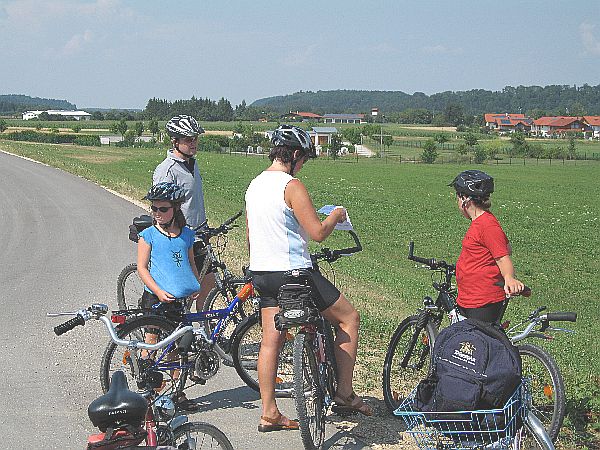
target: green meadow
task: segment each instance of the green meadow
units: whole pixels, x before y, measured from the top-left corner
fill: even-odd
[[[388,340],[402,318],[415,311],[424,295],[432,295],[430,272],[418,268],[406,259],[408,242],[414,239],[416,254],[455,261],[460,251],[461,240],[469,224],[459,213],[453,193],[447,185],[459,171],[476,166],[452,164],[386,164],[384,160],[344,158],[335,161],[323,159],[312,161],[299,174],[312,196],[317,208],[325,204],[345,205],[365,250],[351,258],[343,258],[334,266],[336,283],[359,309],[362,321],[361,343],[357,373],[363,391],[376,395],[380,388],[382,362]],[[546,305],[550,311],[576,311],[579,315],[577,324],[567,324],[577,333],[555,333],[555,341],[536,343],[548,348],[559,364],[564,376],[569,404],[564,439],[578,445],[587,443],[600,421],[600,348],[597,337],[600,331],[600,291],[597,284],[600,270],[600,162],[573,165],[486,165],[477,167],[490,173],[496,181],[492,210],[502,224],[511,242],[518,277],[533,289],[532,298],[512,300],[507,316],[513,322],[539,306]],[[0,149],[35,159],[76,174],[139,200],[150,185],[153,168],[164,158],[165,149],[98,148],[0,141]],[[268,165],[268,158],[199,152],[198,158],[204,181],[209,220],[213,226],[243,207],[244,192],[250,180]],[[242,226],[231,234],[228,251],[236,271],[245,259],[245,231]],[[351,245],[349,235],[336,231],[325,243],[332,248]],[[128,245],[123,229],[123,245]]]

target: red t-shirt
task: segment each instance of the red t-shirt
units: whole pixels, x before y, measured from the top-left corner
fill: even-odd
[[[462,241],[462,249],[456,265],[456,276],[458,291],[457,303],[464,308],[475,308],[506,299],[503,287],[494,285],[503,278],[495,260],[509,254],[509,242],[503,230],[498,221],[492,213],[486,211],[480,216],[473,220]]]

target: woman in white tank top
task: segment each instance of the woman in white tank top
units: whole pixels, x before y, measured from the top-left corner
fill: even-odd
[[[282,415],[277,406],[274,393],[278,354],[283,344],[284,334],[275,329],[274,316],[279,310],[276,300],[279,285],[283,283],[278,276],[288,270],[299,268],[313,268],[307,246],[309,239],[321,242],[330,235],[337,223],[345,221],[346,213],[343,208],[336,209],[321,223],[304,184],[294,177],[308,160],[316,155],[308,133],[297,127],[282,125],[274,132],[272,140],[274,147],[270,153],[271,166],[259,175],[250,183],[245,196],[250,256],[250,269],[253,273],[253,279],[261,294],[262,339],[258,361],[258,373],[262,405],[262,415],[258,430],[262,432],[298,428],[298,423]],[[319,273],[314,272],[315,284],[323,301],[319,307],[324,317],[336,327],[335,353],[338,366],[338,390],[335,401],[338,406],[372,416],[373,410],[353,393],[352,380],[358,344],[359,314],[344,295]]]

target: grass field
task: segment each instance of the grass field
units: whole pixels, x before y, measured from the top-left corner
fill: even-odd
[[[451,189],[446,186],[458,172],[468,167],[461,165],[386,164],[381,160],[318,160],[306,165],[300,175],[318,207],[324,204],[345,205],[365,250],[336,264],[336,282],[361,312],[362,327],[358,374],[363,391],[379,392],[382,362],[388,340],[401,318],[417,309],[424,295],[432,294],[429,273],[415,268],[406,258],[408,241],[415,240],[418,255],[455,261],[460,251],[460,243],[469,223],[458,213]],[[492,209],[502,224],[513,246],[513,257],[519,278],[534,289],[533,298],[512,301],[508,319],[519,317],[541,305],[547,305],[550,310],[573,310],[580,314],[575,334],[560,333],[557,340],[547,345],[563,370],[569,402],[569,411],[563,439],[578,446],[590,441],[590,432],[597,431],[600,408],[600,346],[596,337],[600,331],[599,293],[596,284],[600,270],[600,184],[597,180],[600,164],[594,162],[575,166],[563,165],[487,165],[483,167],[497,180]],[[0,141],[0,149],[32,158],[77,174],[140,200],[149,186],[153,169],[163,158],[165,150],[97,148]],[[198,158],[205,185],[208,215],[213,225],[243,207],[244,192],[251,179],[267,166],[266,158],[200,153]],[[231,249],[236,261],[244,260],[244,230],[240,228],[232,236]],[[327,245],[333,248],[351,243],[343,233],[337,232],[328,239]]]

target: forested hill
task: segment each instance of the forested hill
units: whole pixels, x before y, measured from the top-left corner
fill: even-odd
[[[0,95],[0,114],[14,114],[21,113],[28,110],[45,110],[52,109],[73,110],[77,109],[76,105],[64,100],[49,99],[22,95],[11,94],[9,95]]]
[[[398,91],[382,91],[344,90],[307,92],[301,91],[290,95],[271,97],[257,100],[250,106],[257,107],[265,107],[284,113],[291,111],[307,111],[317,113],[368,113],[374,107],[378,107],[383,113],[399,112],[409,109],[426,109],[430,111],[442,111],[449,105],[460,105],[467,114],[482,114],[488,112],[540,112],[544,114],[572,115],[585,114],[600,114],[600,85],[592,86],[585,84],[581,86],[558,85],[506,87],[500,91],[491,91],[480,89],[465,91],[449,91],[428,95],[417,91],[413,95]]]

